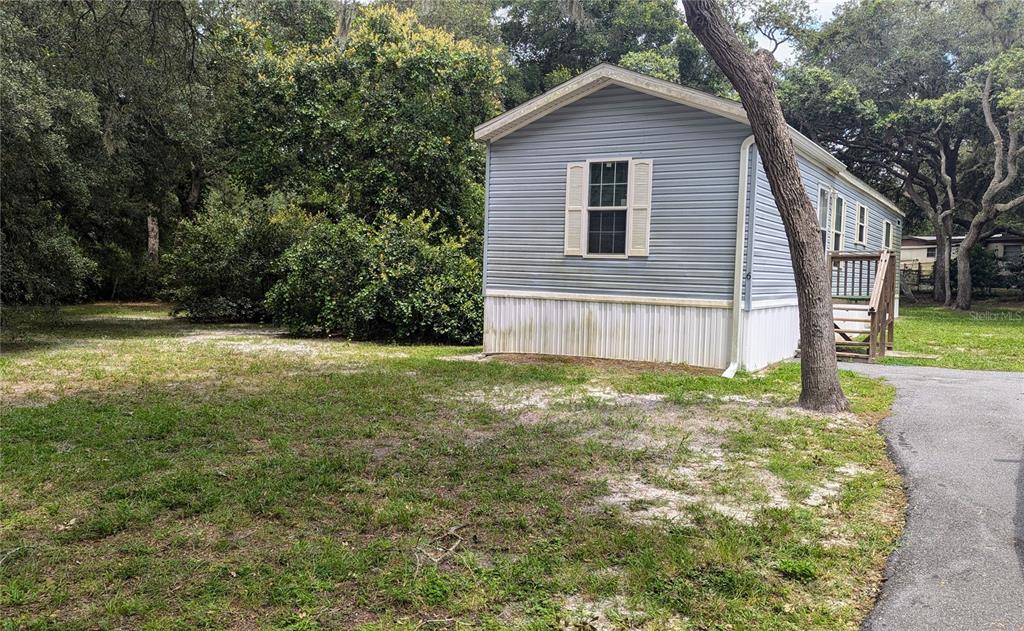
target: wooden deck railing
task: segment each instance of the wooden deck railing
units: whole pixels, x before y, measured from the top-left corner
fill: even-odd
[[[868,313],[870,320],[870,325],[868,354],[869,362],[880,356],[884,356],[887,349],[893,349],[893,339],[895,315],[895,260],[891,252],[884,249],[880,254],[877,272],[869,303]]]
[[[828,256],[833,298],[839,298],[853,300],[868,300],[871,296],[880,260],[879,252],[830,252]]]
[[[842,357],[872,361],[893,348],[893,334],[895,314],[896,261],[892,252],[886,250],[881,252],[831,252],[828,257],[836,324],[837,344],[837,354]],[[850,348],[866,348],[868,353],[849,352]],[[867,335],[865,340],[855,338]]]

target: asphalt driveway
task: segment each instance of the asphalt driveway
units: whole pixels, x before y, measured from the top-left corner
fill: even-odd
[[[863,627],[868,630],[1024,629],[1024,374],[844,363],[841,367],[888,379],[898,390],[892,416],[881,423],[893,458],[904,476],[909,500],[906,529],[886,569],[886,579],[878,603]]]

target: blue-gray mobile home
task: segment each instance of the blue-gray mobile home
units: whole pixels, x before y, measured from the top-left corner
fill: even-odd
[[[486,353],[535,353],[683,363],[703,367],[755,370],[794,355],[799,343],[796,291],[787,239],[742,105],[605,63],[477,127],[476,138],[487,145],[484,275]],[[833,252],[897,250],[903,215],[893,203],[851,174],[838,159],[794,130],[793,136],[808,196],[819,210],[823,246]]]

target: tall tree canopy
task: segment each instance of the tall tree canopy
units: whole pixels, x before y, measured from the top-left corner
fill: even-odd
[[[176,225],[202,211],[211,192],[238,186],[255,199],[281,193],[304,212],[336,219],[350,214],[371,221],[385,211],[406,218],[427,209],[437,214],[436,226],[480,241],[483,153],[471,140],[472,128],[503,107],[512,107],[604,61],[734,99],[734,88],[684,22],[676,0],[172,0],[157,2],[0,2],[0,168],[0,245],[5,260],[0,289],[4,302],[63,302],[88,297],[153,296],[159,285],[158,248],[173,243]],[[798,50],[796,61],[779,68],[779,94],[789,122],[834,151],[860,176],[902,200],[913,224],[938,236],[940,279],[949,267],[950,235],[1024,228],[1020,204],[1020,60],[1023,0],[861,0],[841,4],[834,18],[819,25],[805,0],[733,0],[719,5],[742,46],[778,49],[784,41]],[[937,298],[952,301],[949,282],[938,283]]]
[[[151,296],[157,287],[153,238],[171,243],[176,224],[199,210],[209,189],[228,177],[256,195],[291,194],[310,214],[354,215],[371,220],[384,210],[404,217],[428,210],[437,213],[437,224],[450,230],[478,232],[482,224],[482,151],[472,140],[473,127],[497,112],[501,62],[499,51],[420,24],[412,13],[363,6],[341,42],[337,36],[337,4],[325,1],[204,3],[182,2],[139,3],[123,0],[100,3],[4,3],[0,8],[3,49],[2,84],[2,196],[3,299],[7,304],[61,302],[89,296]]]
[[[984,114],[984,102],[990,104],[997,129],[1008,145],[1020,132],[1015,77],[1022,76],[1017,62],[1024,32],[1024,10],[1018,0],[993,3],[962,0],[939,2],[876,0],[849,4],[822,30],[804,38],[800,63],[786,71],[780,95],[791,123],[816,140],[830,147],[855,173],[905,202],[911,224],[932,229],[937,239],[935,299],[952,303],[949,278],[950,237],[982,213],[983,199],[997,168],[994,136]],[[977,230],[993,230],[998,223],[1012,224],[1012,207],[984,215]],[[1011,200],[1016,175],[1008,185],[994,194],[1002,204]],[[990,97],[983,100],[984,85],[991,69],[993,78]],[[965,299],[970,297],[970,281],[959,287]],[[1004,154],[1007,168],[1018,159]]]

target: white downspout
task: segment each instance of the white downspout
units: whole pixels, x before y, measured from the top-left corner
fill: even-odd
[[[721,376],[731,379],[736,373],[740,364],[740,343],[742,304],[741,296],[742,292],[744,259],[743,253],[747,207],[748,174],[749,168],[749,151],[754,142],[754,136],[750,135],[742,142],[739,153],[738,197],[736,222],[735,261],[734,267],[731,333],[731,362]]]

